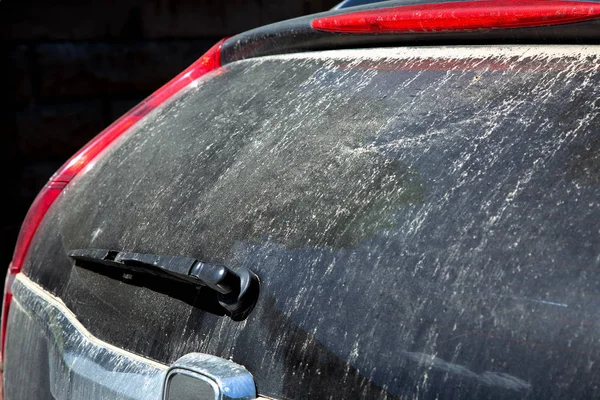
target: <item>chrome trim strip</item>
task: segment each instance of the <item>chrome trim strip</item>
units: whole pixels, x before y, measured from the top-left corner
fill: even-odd
[[[4,377],[5,381],[5,400],[32,398],[32,388],[46,387],[45,392],[50,391],[51,397],[57,400],[79,398],[94,399],[161,400],[169,377],[179,374],[190,376],[208,383],[214,389],[215,399],[232,400],[267,399],[256,395],[255,385],[251,374],[243,367],[229,360],[200,353],[190,353],[180,358],[170,367],[127,351],[96,338],[82,325],[64,303],[20,272],[12,284],[13,299],[10,311],[6,344]]]
[[[13,296],[19,299],[19,288],[15,284],[23,285],[32,294],[34,294],[49,305],[54,308],[68,320],[70,325],[90,342],[138,362],[144,363],[154,368],[166,371],[169,367],[168,366],[127,351],[123,349],[101,340],[92,335],[79,321],[76,316],[64,303],[61,299],[44,290],[41,286],[31,280],[22,273],[19,273],[14,280],[12,287]]]
[[[18,378],[12,374],[23,374],[28,363],[33,363],[43,368],[47,373],[45,380],[54,399],[89,398],[111,398],[141,400],[161,399],[162,388],[168,366],[159,363],[131,353],[98,339],[86,330],[62,301],[44,290],[21,273],[12,284],[13,300],[10,312],[5,361],[6,399],[19,398],[19,387],[28,382],[23,382],[19,385],[13,384]],[[39,348],[47,349],[40,355],[27,348],[34,347],[39,354]],[[36,339],[36,346],[27,346],[32,337]]]

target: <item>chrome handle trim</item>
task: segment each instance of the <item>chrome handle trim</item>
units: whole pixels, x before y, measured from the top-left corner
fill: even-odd
[[[250,400],[256,398],[256,393],[255,384],[252,376],[244,367],[229,360],[214,356],[200,353],[189,353],[175,361],[167,373],[167,377],[165,381],[163,400],[171,400],[167,398],[167,388],[170,377],[175,374],[182,373],[189,375],[194,373],[197,378],[215,384],[215,400]]]

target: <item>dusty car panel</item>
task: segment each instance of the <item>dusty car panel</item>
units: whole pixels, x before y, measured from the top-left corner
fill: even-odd
[[[598,274],[598,145],[599,46],[448,46],[329,51],[264,57],[232,63],[203,78],[140,122],[84,174],[69,185],[40,227],[23,273],[64,302],[91,334],[118,347],[167,365],[189,352],[201,352],[233,360],[253,373],[259,394],[279,398],[515,398],[597,397],[598,393]],[[190,257],[256,272],[262,283],[257,306],[245,321],[235,322],[218,306],[213,293],[150,277],[132,277],[74,266],[67,252],[86,247]]]

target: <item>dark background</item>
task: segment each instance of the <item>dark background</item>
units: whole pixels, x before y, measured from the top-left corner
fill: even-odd
[[[0,159],[3,175],[0,251],[0,272],[4,272],[10,261],[21,223],[36,194],[52,174],[77,150],[114,120],[198,58],[214,43],[224,37],[273,22],[329,9],[341,0],[240,0],[236,1],[184,0],[119,0],[105,1],[73,0],[1,0],[0,5],[0,22],[3,66],[0,80],[3,99],[0,114],[1,128]]]

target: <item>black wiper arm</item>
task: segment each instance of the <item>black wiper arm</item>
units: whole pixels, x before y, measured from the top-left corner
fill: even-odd
[[[205,286],[217,292],[220,305],[228,311],[233,319],[237,320],[244,319],[254,307],[259,291],[259,280],[255,273],[243,267],[236,272],[220,264],[205,263],[194,258],[175,256],[168,256],[117,251],[104,249],[77,249],[69,252],[68,256],[76,261],[76,265],[83,267],[92,264],[99,264],[115,268],[119,268],[132,273],[137,273],[157,275],[165,278],[184,282],[198,286]]]

